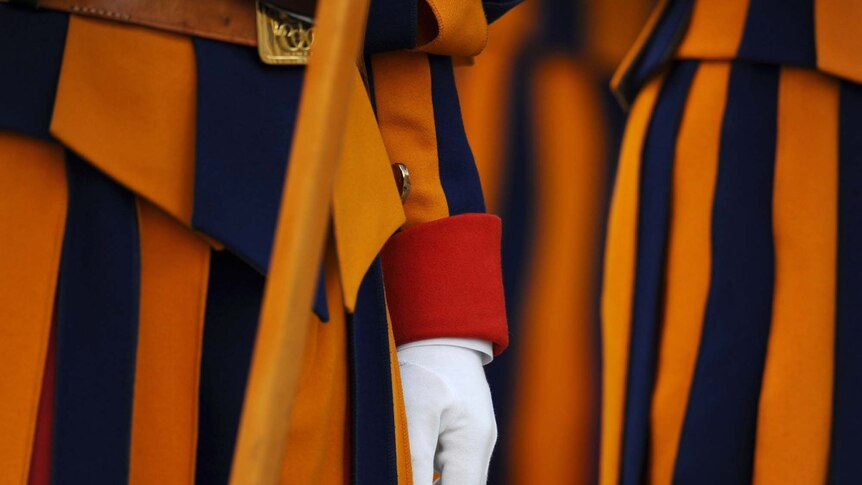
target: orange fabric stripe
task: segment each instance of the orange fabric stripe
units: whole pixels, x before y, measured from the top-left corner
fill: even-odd
[[[677,51],[677,56],[685,58],[719,58],[730,59],[735,58],[742,36],[748,9],[748,0],[697,0],[694,6],[689,27]]]
[[[413,485],[412,465],[409,442],[407,419],[402,389],[402,383],[396,345],[392,327],[391,319],[387,311],[387,319],[389,339],[389,348],[393,393],[393,404],[395,431],[398,485]]]
[[[773,227],[775,239],[776,276],[772,323],[760,400],[755,458],[754,484],[795,483],[825,483],[827,479],[832,404],[837,225],[839,85],[837,80],[809,70],[784,67],[781,71],[773,212]]]
[[[601,305],[603,352],[603,404],[599,474],[601,485],[617,485],[619,479],[620,457],[627,371],[634,280],[641,153],[651,115],[663,81],[663,76],[654,79],[643,88],[633,104],[621,148],[619,166],[609,218]]]
[[[585,19],[572,19],[572,24],[579,20],[583,23],[586,30],[586,53],[589,58],[596,61],[598,66],[603,73],[610,73],[623,58],[636,39],[641,29],[649,16],[651,7],[654,2],[646,0],[630,0],[594,1],[583,2]]]
[[[817,52],[816,54],[818,67],[826,71],[848,77],[858,82],[862,81],[862,62],[860,62],[860,53],[862,53],[862,31],[859,27],[862,23],[862,3],[856,0],[816,0],[814,16]]]
[[[56,285],[64,237],[67,199],[64,153],[58,145],[0,131],[0,234],[3,240],[0,258],[0,369],[4,369],[0,377],[0,460],[0,484],[23,484],[27,483],[46,355],[51,327]]]
[[[397,188],[394,183],[388,156],[362,79],[357,70],[354,76],[350,105],[340,161],[334,183],[333,202],[333,224],[345,304],[349,312],[353,310],[360,284],[372,262],[391,235],[403,224],[405,216]]]
[[[410,169],[412,184],[411,194],[404,205],[407,220],[405,227],[450,216],[448,204],[439,176],[437,144],[433,105],[431,94],[431,74],[427,54],[412,52],[394,52],[373,56],[372,67],[379,125],[387,151],[392,162],[404,163]]]
[[[599,291],[597,278],[602,208],[604,204],[607,168],[603,110],[591,70],[563,55],[554,55],[539,64],[534,73],[533,93],[537,143],[536,177],[542,188],[536,195],[536,232],[533,239],[531,271],[525,305],[524,324],[519,343],[517,400],[513,418],[510,456],[512,484],[588,483],[594,475],[595,445],[598,417],[596,392],[599,376],[596,366],[598,357],[595,301]]]
[[[679,440],[698,352],[700,337],[710,282],[711,234],[712,206],[717,169],[723,117],[731,64],[703,62],[693,80],[677,139],[672,198],[672,215],[669,232],[664,315],[651,417],[651,484],[658,485],[671,485]]]
[[[342,485],[348,472],[344,466],[349,444],[346,439],[348,412],[347,394],[349,385],[347,372],[348,354],[345,314],[340,297],[341,291],[333,249],[330,245],[327,251],[325,268],[327,301],[329,306],[330,321],[324,324],[311,313],[306,323],[309,327],[304,348],[301,373],[296,396],[293,403],[281,472],[281,483],[332,485]]]
[[[488,38],[488,26],[481,0],[420,0],[419,7],[419,33],[417,41],[419,50],[433,54],[463,57],[477,56],[484,49]]]
[[[135,383],[129,484],[194,484],[196,452],[198,405],[198,389],[203,329],[208,281],[210,248],[205,241],[151,204],[138,199],[141,261],[140,314]]]
[[[66,45],[51,127],[52,133],[82,156],[124,185],[143,196],[183,222],[190,223],[193,201],[195,129],[195,58],[190,38],[125,24],[70,16]]]

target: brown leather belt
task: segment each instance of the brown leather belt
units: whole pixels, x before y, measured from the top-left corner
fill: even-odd
[[[167,31],[251,46],[260,45],[261,57],[266,61],[264,49],[268,50],[273,58],[271,63],[282,64],[304,64],[310,54],[310,45],[313,37],[311,31],[316,0],[267,0],[261,3],[250,0],[0,0],[16,4],[21,4],[129,23]]]

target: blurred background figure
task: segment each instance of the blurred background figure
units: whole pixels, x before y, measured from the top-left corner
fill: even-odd
[[[501,433],[489,479],[491,485],[596,483],[597,477],[600,394],[600,357],[598,308],[605,220],[624,114],[608,88],[609,77],[637,36],[653,2],[646,0],[536,0],[524,3],[491,27],[488,47],[472,68],[456,71],[466,129],[479,168],[489,211],[503,217],[503,267],[512,346],[487,368]]]

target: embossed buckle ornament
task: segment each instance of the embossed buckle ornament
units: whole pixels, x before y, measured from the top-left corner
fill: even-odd
[[[257,1],[257,25],[258,47],[259,56],[264,63],[275,65],[306,65],[311,55],[314,37],[312,19],[276,8],[261,1]]]

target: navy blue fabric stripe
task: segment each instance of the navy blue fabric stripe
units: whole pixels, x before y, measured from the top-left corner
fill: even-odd
[[[859,465],[859,458],[862,454],[862,364],[858,350],[862,337],[862,298],[862,254],[859,250],[862,246],[862,85],[843,81],[840,94],[839,151],[839,209],[836,325],[832,441],[830,460],[830,485],[845,485],[862,483],[862,469]]]
[[[351,372],[352,442],[353,446],[352,467],[352,483],[359,485],[398,485],[393,399],[390,362],[388,326],[381,266],[378,258],[373,263],[360,286],[354,314],[349,317]]]
[[[512,66],[512,83],[506,118],[506,156],[503,174],[504,184],[499,194],[503,201],[499,204],[502,221],[502,270],[506,308],[509,325],[510,345],[507,351],[498,356],[486,368],[486,374],[492,393],[499,434],[497,450],[508,450],[511,446],[511,427],[514,411],[517,404],[516,383],[521,327],[525,324],[523,312],[524,289],[531,263],[536,207],[534,127],[534,105],[532,82],[532,74],[539,59],[539,50],[535,42],[530,41],[518,54]],[[490,466],[488,484],[506,484],[510,475],[508,458],[503,451],[493,454]]]
[[[364,63],[366,71],[365,80],[366,80],[367,90],[371,106],[375,114],[375,118],[377,116],[376,95],[375,91],[374,74],[373,66],[371,60],[371,56],[367,54],[364,57]]]
[[[304,70],[300,68],[278,68],[261,63],[254,49],[216,41],[194,38],[197,63],[197,107],[196,164],[193,225],[224,244],[264,274],[268,266],[277,216],[295,122]]]
[[[196,171],[192,225],[222,243],[262,273],[266,274],[268,268],[304,74],[303,68],[264,65],[260,60],[255,49],[206,39],[194,38],[197,67]],[[323,280],[317,275],[307,275],[319,280],[314,310],[323,321],[329,319]]]
[[[712,218],[711,278],[698,358],[681,435],[675,471],[675,484],[751,484],[759,398],[771,321],[775,269],[772,226],[772,206],[776,135],[779,67],[760,64],[734,63],[731,70],[721,140]]]
[[[738,58],[778,64],[792,64],[810,67],[816,67],[816,56],[814,14],[814,0],[750,0],[743,37],[738,51]]]
[[[0,129],[13,131],[44,139],[50,139],[49,129],[65,43],[68,20],[67,14],[47,10],[37,11],[0,4],[0,64],[3,68],[0,77]]]
[[[230,469],[256,333],[264,286],[264,277],[228,251],[212,251],[211,258],[202,349],[199,397],[198,436],[196,467],[196,483],[211,485],[228,484]]]
[[[573,53],[580,51],[584,46],[584,29],[585,11],[584,0],[541,0],[541,25],[540,34],[546,47]]]
[[[439,163],[439,174],[448,204],[450,216],[465,213],[485,213],[484,198],[477,168],[464,129],[457,90],[455,82],[451,57],[430,55],[429,60],[431,74],[432,96]]]
[[[618,90],[625,99],[632,103],[637,93],[653,74],[659,70],[672,56],[685,31],[689,21],[694,0],[669,0],[655,28],[619,84]]]
[[[134,196],[71,152],[67,152],[68,211],[58,288],[57,361],[53,433],[52,484],[69,484],[127,483],[128,475],[138,324],[140,275],[138,225]]]
[[[509,10],[523,2],[525,0],[483,0],[483,6],[486,18],[486,19],[489,24],[495,21]]]
[[[369,7],[369,13],[366,30],[365,43],[365,51],[367,54],[415,48],[417,42],[418,10],[419,2],[415,1],[391,0],[372,0]]]
[[[323,262],[321,262],[318,273],[315,294],[312,306],[313,311],[322,322],[328,322],[330,318],[325,285],[325,268]]]
[[[642,85],[669,57],[680,40],[688,21],[693,3],[691,0],[670,0],[670,3],[649,40],[641,58],[640,58],[635,71],[635,77],[639,80],[638,85]]]
[[[648,451],[652,395],[655,381],[657,353],[661,326],[667,240],[670,214],[671,191],[677,134],[692,81],[699,65],[698,61],[686,61],[675,65],[668,74],[653,113],[644,147],[640,180],[639,215],[637,238],[637,255],[630,352],[623,438],[621,484],[636,485],[644,481]]]

